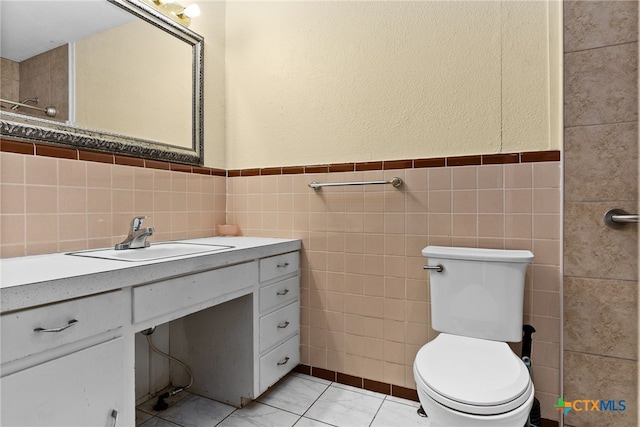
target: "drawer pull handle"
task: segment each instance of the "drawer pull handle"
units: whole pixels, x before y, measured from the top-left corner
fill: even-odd
[[[278,291],[277,294],[278,296],[282,296],[286,295],[289,291],[289,289],[285,289],[281,291]]]
[[[289,266],[290,264],[287,262],[286,262],[282,264],[277,264],[277,268],[285,268]]]
[[[39,327],[34,329],[34,332],[60,332],[78,323],[78,320],[74,319],[71,319],[67,324],[56,328],[52,328],[48,329],[42,328]]]
[[[279,328],[283,329],[287,327],[291,323],[287,321],[286,321],[279,323],[277,326],[277,328]]]
[[[287,364],[290,359],[289,357],[285,357],[285,358],[278,362],[277,363],[278,366],[281,366]]]

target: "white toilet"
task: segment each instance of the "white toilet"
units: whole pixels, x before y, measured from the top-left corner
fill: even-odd
[[[422,254],[427,257],[430,276],[431,316],[433,329],[441,332],[437,338],[423,346],[418,352],[414,364],[414,375],[420,402],[433,426],[451,427],[455,426],[524,427],[534,401],[534,388],[527,368],[520,358],[512,351],[506,342],[519,342],[522,338],[523,300],[526,270],[533,257],[531,252],[523,250],[501,250],[430,246],[423,249]]]

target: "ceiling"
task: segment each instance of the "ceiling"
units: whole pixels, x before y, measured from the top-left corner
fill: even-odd
[[[0,56],[13,61],[19,62],[54,48],[136,19],[131,14],[104,0],[0,0]]]

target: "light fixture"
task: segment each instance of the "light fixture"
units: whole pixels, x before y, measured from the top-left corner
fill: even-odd
[[[144,2],[152,6],[164,15],[186,27],[190,26],[191,18],[201,15],[198,5],[194,4],[184,7],[179,4],[174,0],[141,0]]]

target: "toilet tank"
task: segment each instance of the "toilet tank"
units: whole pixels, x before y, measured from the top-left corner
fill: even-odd
[[[453,247],[427,246],[421,253],[428,258],[427,266],[443,265],[443,271],[430,270],[431,319],[433,329],[441,332],[470,337],[500,341],[519,342],[522,338],[523,303],[526,269],[535,256],[528,250],[505,250]]]

